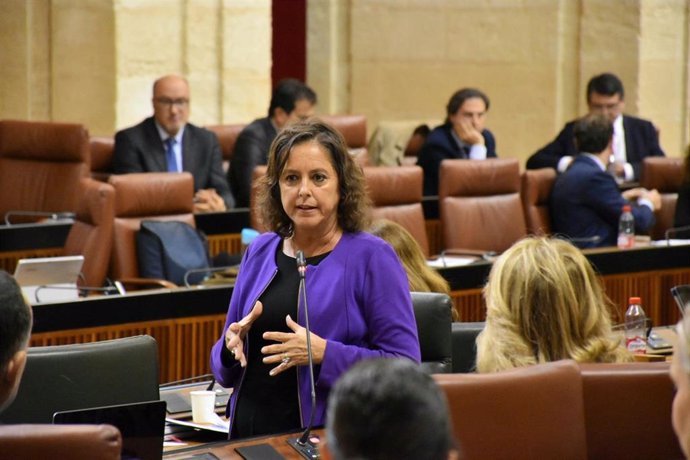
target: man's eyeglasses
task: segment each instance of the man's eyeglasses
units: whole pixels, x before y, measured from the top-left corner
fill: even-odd
[[[176,99],[166,98],[163,97],[159,98],[154,98],[154,102],[160,105],[165,106],[169,108],[176,107],[181,109],[187,107],[189,103],[189,99],[184,98]]]

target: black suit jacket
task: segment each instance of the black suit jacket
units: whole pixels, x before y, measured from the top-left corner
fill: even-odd
[[[271,144],[277,135],[277,131],[268,117],[267,117],[255,120],[242,130],[238,136],[228,172],[228,181],[231,185],[238,207],[249,207],[253,171],[257,165],[266,165]]]
[[[234,207],[234,200],[222,168],[222,158],[218,140],[215,134],[205,129],[186,123],[182,140],[182,156],[183,170],[193,174],[195,190],[211,188],[215,189],[225,202],[228,209]],[[117,174],[140,172],[167,172],[167,163],[164,145],[157,130],[153,117],[149,117],[139,124],[116,133],[113,160],[113,170]]]
[[[437,127],[430,132],[418,155],[417,165],[422,166],[424,173],[424,196],[438,195],[439,176],[440,164],[445,159],[468,159],[467,155],[460,147],[455,139],[452,135],[452,126],[449,122]],[[487,158],[493,158],[497,157],[495,149],[496,143],[493,134],[485,128],[482,133],[487,151]]]
[[[646,120],[624,115],[623,120],[623,127],[625,134],[625,139],[627,162],[631,164],[634,170],[635,180],[639,180],[641,164],[644,158],[648,156],[666,156],[659,145],[657,131],[653,124]],[[559,160],[564,156],[576,156],[578,152],[574,141],[573,128],[575,120],[566,124],[555,140],[532,155],[528,160],[526,165],[527,169],[535,169],[547,167],[557,168]]]

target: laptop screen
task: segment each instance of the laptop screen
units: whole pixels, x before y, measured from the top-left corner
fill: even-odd
[[[14,273],[14,277],[28,299],[32,304],[36,303],[56,301],[73,300],[78,298],[77,282],[85,259],[82,255],[71,256],[39,258],[20,259]]]
[[[163,451],[163,440],[165,427],[166,405],[165,401],[151,401],[145,402],[57,412],[53,416],[53,424],[109,424],[118,428],[123,438],[122,459],[161,460]]]

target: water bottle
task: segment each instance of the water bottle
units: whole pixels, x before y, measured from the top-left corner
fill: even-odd
[[[642,354],[646,354],[646,315],[641,305],[641,301],[640,297],[630,297],[629,302],[629,306],[625,314],[625,333],[626,347],[631,353]]]
[[[635,240],[634,217],[631,211],[631,205],[623,205],[622,213],[619,219],[617,246],[621,249],[625,249],[634,247]]]

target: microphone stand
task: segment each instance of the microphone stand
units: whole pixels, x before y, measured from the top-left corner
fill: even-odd
[[[298,308],[300,301],[300,296],[303,301],[304,306],[307,349],[311,396],[311,409],[309,422],[302,435],[298,438],[287,439],[288,444],[294,448],[300,455],[306,459],[311,460],[320,458],[319,447],[309,440],[315,414],[316,399],[315,390],[314,375],[313,356],[311,344],[308,308],[305,285],[306,263],[303,251],[299,250],[296,254],[296,261],[300,278],[298,294]]]

